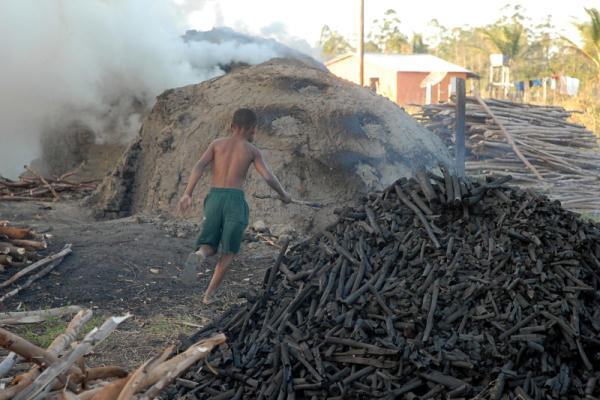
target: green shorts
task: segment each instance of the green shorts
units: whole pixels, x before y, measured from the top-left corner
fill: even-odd
[[[203,226],[202,231],[196,242],[197,247],[204,245],[208,245],[217,250],[220,244],[222,253],[229,254],[233,253],[235,254],[239,253],[241,243],[244,231],[248,224],[249,216],[249,208],[246,202],[243,191],[239,189],[225,188],[212,188],[204,200],[204,209]]]

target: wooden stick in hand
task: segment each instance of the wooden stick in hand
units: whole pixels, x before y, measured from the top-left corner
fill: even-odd
[[[317,202],[305,201],[293,199],[292,198],[291,203],[310,207],[315,208],[322,208],[324,204]],[[259,194],[253,193],[253,197],[260,199],[273,199],[280,200],[279,196],[278,196]]]

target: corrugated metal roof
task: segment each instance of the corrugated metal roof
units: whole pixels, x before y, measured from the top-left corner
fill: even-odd
[[[378,65],[391,70],[403,72],[461,72],[466,73],[470,76],[478,76],[477,74],[458,65],[451,63],[433,55],[427,54],[389,54],[365,53],[365,62],[367,62]],[[357,57],[354,53],[338,57],[326,63],[326,65],[330,65],[340,61],[350,56]]]

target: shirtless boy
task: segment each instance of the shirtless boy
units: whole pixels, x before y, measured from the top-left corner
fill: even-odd
[[[179,202],[179,210],[186,213],[191,207],[193,190],[207,167],[212,163],[212,178],[211,189],[204,201],[204,215],[202,231],[196,243],[197,250],[193,254],[202,261],[207,257],[215,254],[221,244],[221,255],[203,299],[204,304],[209,304],[215,300],[215,294],[235,254],[239,253],[243,233],[248,223],[249,209],[244,197],[243,187],[250,165],[254,164],[257,171],[265,180],[268,185],[276,191],[283,203],[291,203],[291,198],[267,165],[260,150],[251,144],[254,138],[257,119],[256,114],[248,109],[238,109],[233,116],[230,136],[213,141],[194,167],[184,193]],[[183,276],[185,283],[192,283],[196,276],[194,263],[187,262]]]

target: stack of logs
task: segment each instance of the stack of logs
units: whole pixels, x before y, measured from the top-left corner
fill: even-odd
[[[339,221],[323,232],[282,252],[274,265],[267,271],[261,291],[247,294],[248,301],[189,338],[194,341],[222,330],[230,340],[203,362],[192,367],[183,376],[185,384],[172,385],[166,394],[172,398],[203,399],[353,399],[376,398],[436,399],[457,398],[502,399],[546,399],[553,398],[590,399],[600,396],[596,383],[600,375],[600,228],[543,196],[505,186],[509,177],[477,183],[457,178],[442,168],[443,177],[419,171],[416,179],[401,179],[383,192],[366,195],[357,207],[338,210]]]
[[[0,328],[0,346],[12,351],[0,364],[0,372],[2,376],[8,373],[20,363],[27,362],[33,364],[30,370],[11,379],[13,383],[0,391],[0,400],[51,399],[90,400],[129,400],[141,392],[139,399],[151,400],[183,371],[204,357],[217,345],[222,344],[225,340],[225,336],[221,334],[194,344],[175,356],[172,345],[161,354],[147,361],[136,370],[130,373],[116,366],[107,366],[90,368],[86,366],[84,357],[115,330],[129,315],[121,317],[110,317],[100,327],[92,329],[81,341],[77,341],[85,326],[92,316],[92,310],[81,310],[71,321],[65,331],[56,338],[47,349],[43,349],[8,331]]]
[[[11,266],[19,268],[24,267],[34,261],[37,261],[40,257],[37,252],[47,248],[46,237],[48,236],[36,234],[32,229],[10,226],[9,221],[0,221],[0,272],[3,272],[6,268]]]
[[[466,173],[472,176],[491,174],[499,176],[512,175],[516,184],[534,189],[561,201],[564,207],[578,211],[600,211],[600,148],[597,137],[583,126],[567,121],[572,113],[561,107],[523,104],[500,100],[485,99],[484,104],[476,98],[468,98],[466,109],[466,146],[467,150]],[[454,147],[455,104],[447,103],[426,105],[416,117],[450,146]],[[512,145],[505,132],[512,137]]]
[[[78,171],[76,170],[66,173],[61,176],[53,178],[45,178],[27,166],[25,166],[26,174],[22,175],[17,182],[0,176],[0,201],[21,201],[34,200],[45,201],[60,200],[61,194],[80,195],[88,194],[97,187],[93,182],[77,182],[72,180]]]
[[[71,244],[66,245],[61,251],[44,257],[37,253],[47,248],[46,240],[50,235],[36,233],[33,229],[12,226],[6,221],[0,221],[0,277],[4,278],[0,283],[0,289],[4,291],[0,296],[0,304],[29,287],[36,281],[53,271],[71,251]]]

